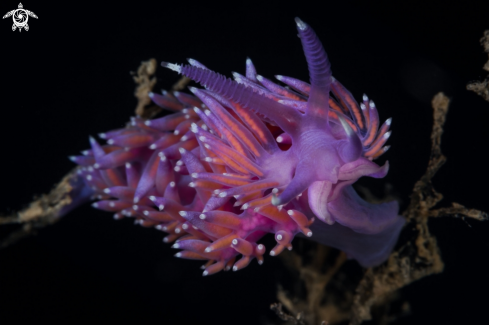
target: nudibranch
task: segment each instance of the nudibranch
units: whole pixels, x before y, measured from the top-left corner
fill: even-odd
[[[221,270],[241,270],[255,257],[261,265],[266,248],[257,242],[268,233],[273,233],[277,243],[269,255],[277,255],[285,248],[292,249],[291,243],[295,235],[301,234],[318,242],[340,249],[366,267],[380,264],[388,257],[404,224],[396,202],[373,204],[363,201],[351,186],[362,176],[381,178],[388,173],[388,162],[381,167],[372,161],[390,148],[384,145],[390,135],[391,118],[381,125],[375,104],[364,95],[360,106],[348,91],[332,75],[328,58],[321,43],[311,27],[297,18],[296,23],[309,69],[310,83],[284,76],[275,76],[285,87],[257,74],[251,59],[247,59],[245,75],[233,73],[234,81],[211,70],[196,60],[189,59],[189,66],[162,62],[163,66],[179,73],[201,84],[205,89],[189,87],[193,95],[177,92],[149,93],[153,102],[174,113],[148,121],[135,116],[127,127],[99,134],[107,143],[101,146],[94,138],[90,138],[91,149],[70,158],[81,166],[78,171],[98,201],[92,204],[95,208],[115,212],[114,218],[134,217],[141,226],[154,227],[169,234],[163,242],[174,242],[173,247],[181,250],[176,257],[207,261],[203,275],[213,274]]]

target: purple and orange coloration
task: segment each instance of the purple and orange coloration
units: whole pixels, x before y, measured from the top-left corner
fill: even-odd
[[[261,265],[266,248],[257,242],[267,233],[274,233],[277,243],[269,255],[277,255],[285,248],[291,249],[294,236],[299,233],[321,243],[340,249],[364,266],[378,265],[387,258],[405,221],[398,214],[398,203],[371,204],[361,200],[351,185],[363,175],[381,179],[388,172],[388,163],[381,167],[371,161],[389,149],[384,145],[389,137],[390,118],[381,127],[375,104],[364,95],[360,106],[352,96],[332,75],[327,55],[313,30],[301,20],[296,19],[310,74],[310,84],[290,77],[276,76],[286,87],[281,86],[257,74],[251,60],[246,61],[246,75],[233,73],[235,80],[231,80],[210,70],[197,61],[189,59],[190,65],[161,64],[203,85],[205,89],[189,88],[195,96],[177,92],[149,95],[155,103],[175,113],[148,121],[135,117],[127,128],[112,131],[99,135],[108,142],[104,147],[91,137],[91,149],[70,159],[82,166],[79,172],[99,200],[92,205],[99,209],[115,212],[114,218],[135,217],[138,224],[168,232],[165,242],[175,242],[173,247],[182,250],[175,256],[190,259],[208,260],[203,274],[208,275],[224,269],[242,270],[255,257]]]

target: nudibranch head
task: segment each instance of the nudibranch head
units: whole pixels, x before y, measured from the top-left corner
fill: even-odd
[[[265,246],[256,242],[267,233],[274,233],[277,244],[269,253],[276,256],[285,248],[291,248],[292,240],[297,233],[342,250],[365,266],[377,265],[387,258],[404,223],[398,212],[397,203],[371,204],[363,201],[350,186],[362,176],[385,177],[389,163],[379,166],[372,161],[389,149],[384,145],[389,137],[390,118],[379,129],[379,118],[375,104],[364,95],[360,106],[348,91],[333,77],[326,52],[311,27],[297,18],[296,22],[309,70],[310,84],[290,77],[276,76],[287,88],[257,74],[251,59],[246,60],[246,75],[233,73],[234,81],[212,71],[196,60],[189,59],[189,65],[166,63],[161,64],[203,85],[205,89],[189,87],[193,95],[178,92],[149,95],[155,103],[175,113],[148,121],[136,116],[126,128],[100,134],[108,143],[103,146],[90,137],[91,149],[71,159],[82,166],[80,172],[99,199],[93,207],[115,212],[115,217],[132,216],[143,226],[152,226],[169,233],[164,242],[177,241],[172,247],[183,250],[176,257],[207,260],[204,276],[230,267],[235,271],[244,267],[254,258],[262,263]]]

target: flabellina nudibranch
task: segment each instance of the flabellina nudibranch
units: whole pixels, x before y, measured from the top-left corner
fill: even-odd
[[[390,134],[391,118],[379,127],[379,118],[375,104],[364,95],[360,106],[353,97],[332,75],[328,58],[319,39],[309,26],[297,18],[296,23],[309,69],[310,84],[290,77],[275,76],[287,86],[282,86],[257,74],[250,58],[246,62],[246,75],[233,73],[234,81],[212,71],[197,61],[189,58],[189,66],[163,62],[162,65],[200,83],[205,89],[189,87],[193,95],[177,92],[149,93],[153,102],[174,113],[163,117],[149,120],[134,117],[128,127],[99,134],[108,144],[100,145],[94,138],[90,138],[91,149],[70,158],[81,166],[78,171],[98,201],[92,204],[95,208],[115,212],[114,218],[134,217],[141,226],[154,227],[169,234],[163,242],[175,242],[172,247],[182,250],[175,256],[189,259],[208,260],[203,275],[209,275],[224,269],[242,270],[255,257],[261,265],[266,248],[257,242],[267,233],[273,233],[277,243],[269,255],[277,255],[285,248],[291,249],[294,236],[300,233],[320,243],[340,249],[366,267],[378,265],[388,258],[405,220],[398,214],[398,202],[374,204],[363,201],[351,186],[362,176],[381,178],[387,174],[389,165],[379,166],[372,161],[390,148],[384,145]]]

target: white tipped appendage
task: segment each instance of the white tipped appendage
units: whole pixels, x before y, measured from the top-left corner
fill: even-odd
[[[303,22],[300,18],[296,17],[295,20],[295,21],[299,30],[303,31],[307,29],[307,24]]]
[[[276,206],[280,205],[281,201],[274,193],[272,196],[272,201],[271,199],[272,205]]]
[[[199,217],[201,220],[205,220],[206,218],[205,214],[200,214]]]
[[[209,69],[196,60],[189,58],[187,58],[187,62],[188,61],[190,65],[195,66],[195,67],[207,70]]]
[[[241,75],[236,72],[232,72],[233,78],[234,78],[236,82],[241,83],[243,82],[242,79]]]
[[[180,65],[167,62],[163,62],[162,61],[161,66],[167,68],[176,72],[181,73],[181,67]]]
[[[356,134],[351,127],[341,115],[338,115],[340,122],[342,126],[345,131],[346,134],[350,137]],[[363,105],[362,103],[361,105]],[[363,107],[362,109],[364,109]]]

